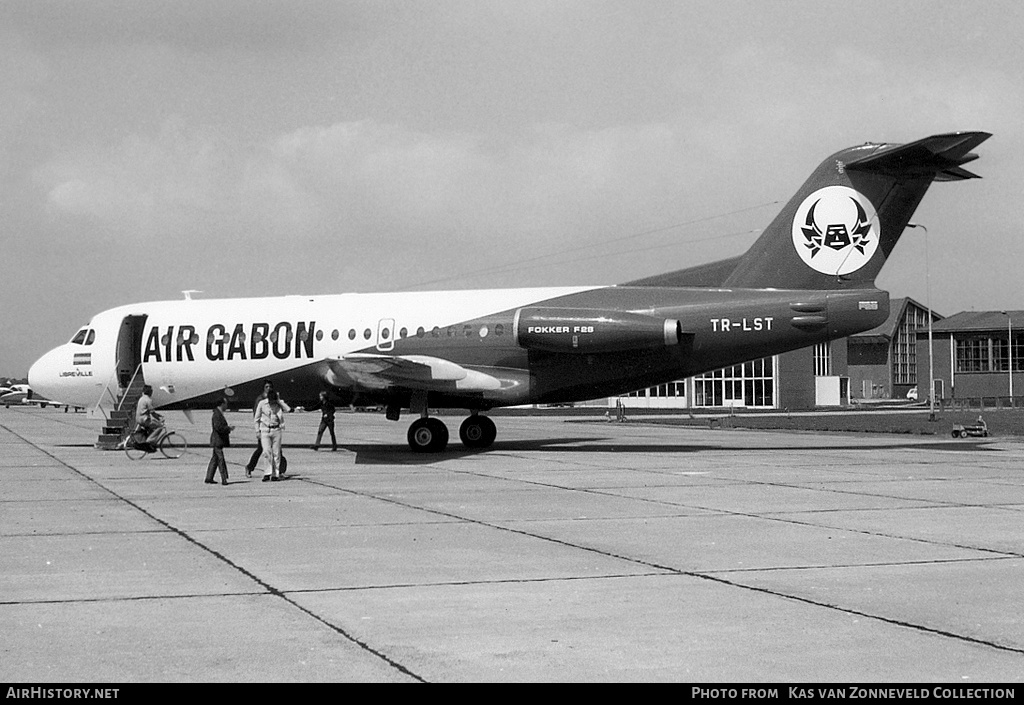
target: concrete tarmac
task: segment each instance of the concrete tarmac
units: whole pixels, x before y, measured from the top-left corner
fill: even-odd
[[[309,451],[319,414],[290,414],[285,439],[290,475],[278,484],[247,478],[242,467],[254,444],[248,413],[228,413],[236,446],[228,450],[230,485],[204,485],[210,413],[198,413],[193,427],[177,412],[167,416],[193,445],[183,458],[130,460],[124,454],[93,449],[100,423],[59,409],[0,408],[0,682],[428,681],[938,682],[962,685],[1024,681],[1024,443],[999,440],[712,430],[565,418],[497,417],[498,441],[487,452],[468,452],[456,440],[461,417],[443,416],[455,440],[441,456],[414,455],[404,444],[408,418],[396,424],[377,414],[338,414],[339,451]]]

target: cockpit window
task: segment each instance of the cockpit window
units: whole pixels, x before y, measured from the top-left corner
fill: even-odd
[[[86,328],[84,328],[77,332],[70,342],[71,344],[86,345],[92,345],[95,339],[95,330]]]

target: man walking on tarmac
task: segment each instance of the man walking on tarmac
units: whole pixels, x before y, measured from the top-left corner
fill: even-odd
[[[246,476],[251,477],[256,466],[263,454],[263,449],[261,437],[257,432],[256,443],[256,448],[250,458],[246,466]],[[255,423],[260,403],[266,399],[269,392],[274,388],[273,384],[270,380],[266,380],[264,384],[263,393],[255,400],[253,410]],[[290,412],[293,410],[279,396],[278,403],[285,412]],[[279,473],[283,475],[287,467],[285,458],[282,453]]]
[[[322,412],[322,416],[315,442],[311,449],[317,451],[320,445],[321,439],[325,430],[329,430],[332,444],[332,451],[337,451],[337,442],[335,432],[335,418],[336,408],[329,398],[327,392],[321,391],[319,395],[319,402],[318,406]]]

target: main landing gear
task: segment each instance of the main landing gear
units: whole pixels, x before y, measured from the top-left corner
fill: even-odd
[[[445,424],[436,417],[423,417],[411,423],[407,436],[410,448],[416,452],[441,452],[446,448],[449,438],[449,433]],[[460,439],[466,448],[477,449],[489,447],[495,440],[497,431],[494,422],[488,417],[473,414],[461,424],[459,432]]]

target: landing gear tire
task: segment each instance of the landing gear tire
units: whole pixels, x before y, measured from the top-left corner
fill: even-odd
[[[449,432],[444,423],[433,417],[417,419],[410,425],[407,437],[410,448],[415,452],[441,452],[446,448],[449,438]]]
[[[496,437],[496,426],[490,418],[485,416],[474,415],[467,418],[460,427],[459,435],[464,446],[475,449],[489,447],[494,441]]]

